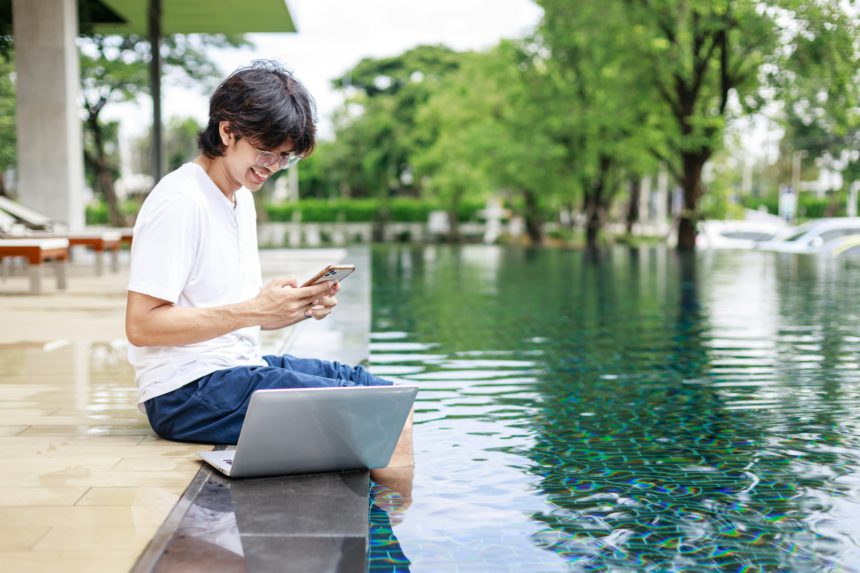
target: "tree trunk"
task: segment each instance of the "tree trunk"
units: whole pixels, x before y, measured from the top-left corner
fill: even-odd
[[[702,193],[702,170],[707,157],[705,153],[683,153],[682,157],[683,163],[683,177],[682,181],[684,205],[679,220],[677,250],[683,252],[694,251],[696,246],[697,225],[697,206]]]
[[[452,243],[458,243],[462,242],[462,237],[460,233],[460,228],[458,210],[463,195],[462,191],[455,191],[452,195],[447,203],[448,232],[445,238],[446,241]]]
[[[593,189],[586,197],[586,247],[590,250],[596,249],[598,241],[599,233],[601,228],[600,213],[600,208],[598,204],[598,197]]]
[[[462,239],[459,228],[459,219],[456,205],[448,210],[449,228],[448,237],[448,241],[452,243],[460,243]]]
[[[104,149],[104,139],[101,125],[97,115],[88,117],[86,122],[93,136],[94,148],[94,156],[87,157],[85,152],[85,157],[95,171],[95,183],[96,191],[101,193],[107,203],[111,225],[115,227],[124,227],[126,222],[119,206],[119,202],[115,192],[113,176],[110,169]]]
[[[607,202],[605,195],[607,179],[612,161],[609,156],[601,155],[599,162],[599,168],[597,176],[592,182],[589,190],[586,196],[586,214],[587,218],[586,229],[586,247],[589,249],[596,249],[598,245],[598,239],[606,218]]]
[[[837,216],[837,212],[840,206],[839,201],[839,195],[835,192],[831,191],[829,194],[829,199],[827,207],[825,208],[824,217],[830,218]]]
[[[529,189],[523,190],[525,202],[525,224],[527,234],[532,244],[536,246],[541,245],[543,237],[542,220],[537,194]]]
[[[627,235],[631,235],[633,231],[633,227],[639,220],[639,208],[641,193],[641,179],[637,177],[630,177],[630,195],[626,218],[626,231]]]

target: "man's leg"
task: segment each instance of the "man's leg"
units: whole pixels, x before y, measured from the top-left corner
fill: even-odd
[[[413,443],[412,434],[414,406],[410,412],[401,434],[396,445],[395,450],[389,463],[388,468],[407,466],[414,465]]]
[[[283,368],[313,376],[318,376],[339,381],[338,386],[362,385],[367,386],[392,385],[391,382],[374,376],[361,366],[353,367],[336,362],[331,362],[322,360],[298,358],[288,355],[281,356],[265,356],[264,358],[271,366]],[[399,438],[394,452],[387,468],[412,467],[414,463],[412,432],[414,407],[410,413]],[[373,470],[377,472],[382,470]]]
[[[403,519],[404,512],[411,506],[414,475],[414,462],[412,432],[414,408],[410,413],[388,466],[370,471],[371,479],[376,483],[396,493],[395,497],[387,497],[386,501],[376,500],[388,514],[392,521],[398,523]]]
[[[315,377],[319,377],[335,381],[332,385],[341,386],[382,386],[393,385],[390,381],[374,376],[362,366],[351,366],[335,361],[331,361],[309,358],[300,358],[288,355],[275,356],[270,355],[262,357],[270,366]]]

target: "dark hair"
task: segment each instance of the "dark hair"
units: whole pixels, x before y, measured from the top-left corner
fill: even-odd
[[[219,133],[219,122],[229,121],[231,133],[238,138],[246,137],[255,145],[267,150],[277,148],[288,142],[292,144],[292,152],[307,157],[316,146],[316,107],[313,99],[305,87],[293,74],[278,63],[270,60],[255,60],[250,65],[237,69],[221,83],[211,97],[208,126],[199,134],[198,143],[203,154],[211,158],[223,155],[225,149]]]

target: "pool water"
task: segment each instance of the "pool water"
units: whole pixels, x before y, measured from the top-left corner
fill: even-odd
[[[589,571],[860,571],[860,265],[812,257],[753,252],[707,252],[686,258],[663,248],[615,249],[597,256],[569,250],[528,250],[488,246],[388,247],[373,251],[373,326],[370,363],[373,373],[421,387],[415,417],[416,464],[411,503],[399,504],[396,492],[377,493],[374,522],[370,571],[458,572]]]

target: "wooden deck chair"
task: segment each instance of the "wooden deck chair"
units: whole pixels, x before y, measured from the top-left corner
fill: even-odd
[[[53,264],[56,276],[58,290],[65,290],[67,286],[67,267],[69,255],[69,241],[64,238],[25,238],[21,239],[0,239],[0,262],[10,257],[19,257],[27,260],[30,279],[30,294],[38,294],[42,293],[42,273],[43,265],[49,262]]]

